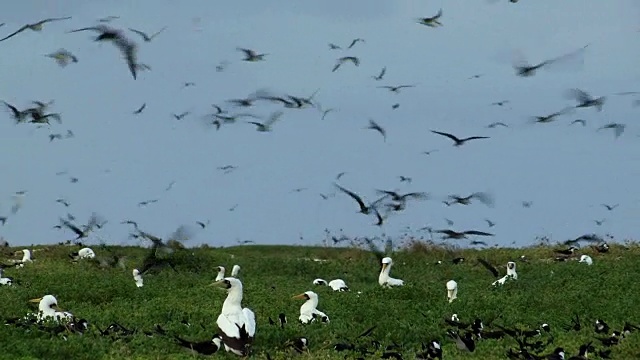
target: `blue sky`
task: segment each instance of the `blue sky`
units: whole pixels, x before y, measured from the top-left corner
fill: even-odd
[[[640,203],[636,189],[640,179],[640,129],[637,118],[640,107],[632,107],[633,97],[612,95],[624,91],[639,91],[640,4],[633,0],[602,2],[578,0],[554,1],[458,1],[436,2],[369,0],[366,5],[340,1],[304,2],[266,1],[217,2],[194,0],[176,5],[176,1],[19,1],[7,6],[0,19],[2,36],[24,25],[49,17],[73,16],[69,21],[45,24],[42,33],[26,31],[0,44],[4,66],[0,67],[0,99],[24,108],[33,100],[56,100],[51,110],[62,114],[63,123],[37,129],[31,124],[14,125],[8,112],[0,117],[0,165],[3,170],[2,214],[8,213],[14,191],[28,190],[23,207],[0,231],[11,244],[53,243],[70,238],[72,234],[51,229],[68,210],[83,222],[95,210],[110,222],[96,235],[112,244],[132,244],[122,219],[136,220],[145,230],[165,237],[181,224],[211,221],[189,244],[231,245],[242,239],[264,244],[318,244],[325,228],[357,236],[401,233],[406,227],[448,228],[444,218],[454,220],[453,230],[486,229],[485,217],[497,222],[489,243],[527,245],[539,234],[562,240],[590,232],[611,233],[620,240],[636,236]],[[320,88],[315,98],[323,107],[337,109],[323,120],[317,109],[287,109],[272,132],[258,133],[253,125],[241,123],[216,129],[204,125],[203,118],[215,103],[232,112],[239,111],[225,100],[247,96],[259,89],[307,97]],[[406,212],[392,215],[381,229],[371,225],[374,219],[357,214],[357,204],[343,194],[324,200],[318,194],[333,192],[332,181],[345,170],[340,184],[372,200],[375,188],[430,192],[432,201],[409,203]],[[93,43],[93,32],[65,33],[70,30],[91,25],[109,15],[121,17],[109,25],[124,29],[131,27],[150,33],[168,27],[149,44],[130,32],[126,34],[140,45],[139,61],[152,67],[134,82],[117,50],[109,44]],[[540,70],[533,78],[515,76],[509,54],[519,50],[532,63],[569,53],[587,44],[581,64]],[[576,103],[563,96],[568,89],[576,87],[607,99],[603,112],[582,108],[549,124],[529,124],[530,116],[547,114]],[[496,202],[492,209],[481,204],[446,207],[441,202],[449,194],[464,194],[491,190]],[[455,148],[449,140],[429,130],[492,137]],[[43,54],[65,47],[80,59],[63,69]],[[415,18],[435,15],[442,5],[444,27],[432,28],[417,24]],[[264,62],[244,63],[238,46],[269,54]],[[595,131],[608,122],[626,123],[626,131],[616,140],[611,131]],[[349,55],[360,57],[360,67],[347,64],[332,74],[336,58]],[[250,112],[266,117],[280,106],[258,103]],[[372,118],[387,130],[387,141],[371,130],[363,130]],[[48,134],[73,130],[75,137],[49,143]],[[396,95],[376,86],[418,84]],[[349,50],[329,50],[329,42],[345,47],[355,38],[366,39]],[[386,65],[388,71],[382,82],[371,79]],[[494,121],[506,122],[510,128],[485,128]],[[137,202],[157,198],[158,202],[142,209]],[[237,170],[226,175],[217,167],[235,165]],[[54,201],[62,196],[72,204],[67,209]],[[148,105],[140,116],[130,114],[144,102]],[[398,182],[399,174],[413,178],[412,184]],[[600,203],[621,204],[608,213]],[[171,113],[192,112],[179,122]],[[586,119],[587,126],[569,125],[574,119]],[[489,106],[500,100],[511,100],[507,107]],[[230,63],[223,72],[215,71],[220,62]],[[521,201],[533,201],[531,208],[522,208]],[[608,219],[598,227],[593,219]],[[430,157],[420,152],[437,149]]]

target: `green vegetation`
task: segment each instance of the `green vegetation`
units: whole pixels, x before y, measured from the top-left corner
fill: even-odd
[[[634,244],[626,246],[613,245],[607,254],[597,254],[588,247],[583,250],[595,259],[592,267],[578,261],[554,262],[552,248],[543,246],[521,249],[455,250],[455,255],[467,258],[464,264],[452,265],[450,250],[414,243],[410,248],[390,254],[395,262],[390,275],[405,280],[405,287],[384,289],[376,283],[380,265],[372,253],[359,249],[345,248],[271,246],[248,246],[225,248],[201,248],[178,250],[174,255],[179,262],[176,273],[169,268],[144,276],[144,288],[136,288],[131,271],[145,256],[147,249],[133,247],[111,248],[128,255],[126,271],[120,268],[101,269],[90,261],[70,262],[67,253],[78,249],[65,246],[35,247],[34,262],[21,269],[7,268],[4,274],[22,282],[18,286],[0,288],[0,316],[7,318],[18,317],[38,308],[27,301],[50,293],[57,297],[59,306],[90,322],[91,330],[83,335],[69,335],[68,340],[34,329],[29,331],[11,326],[0,326],[1,359],[194,359],[194,354],[178,345],[169,337],[144,335],[141,330],[152,330],[156,323],[188,340],[201,341],[211,338],[216,328],[215,323],[226,293],[209,285],[216,276],[216,265],[226,266],[228,275],[234,263],[242,267],[239,277],[244,283],[244,304],[257,314],[257,331],[252,358],[265,359],[267,351],[273,359],[346,359],[355,359],[358,355],[333,351],[335,342],[349,341],[373,325],[378,325],[371,335],[384,345],[395,343],[402,345],[405,359],[411,359],[422,344],[434,339],[442,340],[444,359],[506,359],[506,349],[518,347],[513,339],[478,341],[475,353],[464,353],[446,335],[443,319],[457,313],[461,321],[472,321],[476,316],[486,319],[500,315],[495,324],[534,328],[545,322],[550,324],[556,341],[541,353],[548,354],[557,346],[565,347],[568,357],[577,354],[579,346],[594,338],[593,321],[602,317],[613,329],[621,330],[625,321],[640,322],[640,302],[636,303],[640,288],[640,247]],[[301,301],[290,297],[311,289],[320,295],[319,308],[330,316],[330,324],[315,323],[304,326],[296,322]],[[503,272],[506,261],[517,260],[519,279],[500,288],[491,288],[494,277],[474,260],[478,257],[488,259]],[[640,334],[639,330],[612,348],[612,359],[640,359]],[[114,340],[100,336],[95,326],[103,328],[115,321],[140,333]],[[326,279],[343,278],[351,288],[351,292],[333,292],[328,286],[316,286],[311,283],[317,277]],[[282,346],[286,341],[301,336],[310,340],[309,353],[300,355]],[[451,279],[458,281],[458,299],[449,305],[444,284]],[[568,332],[561,328],[569,323],[575,313],[583,322],[582,330]],[[268,323],[269,316],[276,321],[280,312],[286,312],[289,322],[284,329]],[[212,356],[224,359],[239,358],[221,351]],[[192,323],[189,327],[180,322],[184,319]],[[95,246],[98,255],[106,250]],[[598,341],[593,341],[597,349],[603,348]],[[328,259],[324,262],[309,260],[315,258]],[[518,261],[524,254],[530,261]]]

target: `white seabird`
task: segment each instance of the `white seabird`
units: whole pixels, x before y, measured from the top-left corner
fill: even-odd
[[[52,295],[46,295],[40,298],[29,300],[29,302],[38,303],[40,304],[38,305],[39,311],[37,317],[38,321],[42,321],[51,318],[58,322],[64,319],[69,320],[73,319],[73,314],[59,309],[57,303],[57,299]]]
[[[508,262],[507,265],[507,274],[503,277],[497,280],[492,283],[493,286],[498,285],[502,285],[509,279],[517,280],[518,276],[517,277],[516,267],[516,263],[514,262]]]
[[[579,261],[581,263],[586,263],[588,265],[592,265],[593,263],[593,261],[591,257],[587,255],[582,255]]]
[[[95,258],[96,254],[95,253],[91,248],[86,247],[81,249],[76,252],[71,252],[70,256],[73,260],[86,259],[90,259]]]
[[[32,262],[31,253],[32,252],[28,249],[24,249],[22,250],[23,256],[21,260],[9,260],[9,262],[16,265],[16,267],[24,267],[24,264]]]
[[[253,311],[247,308],[242,308],[243,290],[242,282],[238,278],[228,277],[213,283],[212,285],[221,287],[227,290],[228,294],[223,304],[221,313],[218,317],[216,323],[226,351],[242,356],[247,356],[254,338],[256,330],[256,324],[255,315]]]
[[[233,266],[231,273],[231,277],[236,277],[237,279],[240,269],[242,268],[237,264]]]
[[[3,270],[4,269],[0,268],[0,285],[8,285],[8,286],[12,285],[13,281],[13,279],[9,277],[3,277]]]
[[[456,281],[452,280],[451,280],[446,283],[447,295],[447,296],[449,303],[453,302],[457,297],[458,286]]]
[[[137,269],[133,269],[132,273],[134,281],[135,281],[136,285],[138,288],[143,287],[143,280],[142,275],[141,275],[139,270]]]
[[[224,279],[225,275],[225,268],[222,266],[218,266],[218,271],[217,275],[215,279],[215,281],[219,281],[223,279]]]
[[[340,279],[335,279],[328,282],[327,281],[323,279],[318,278],[313,281],[314,286],[315,285],[323,285],[331,287],[333,291],[339,291],[343,292],[345,291],[349,291],[349,289],[344,280]]]
[[[391,278],[389,274],[393,263],[392,259],[390,257],[386,257],[381,260],[382,266],[379,276],[379,284],[384,287],[399,286],[404,286],[404,281],[400,279]]]
[[[307,291],[304,293],[300,294],[293,297],[293,299],[302,299],[306,300],[300,308],[300,312],[299,321],[304,324],[307,324],[314,321],[318,317],[324,322],[329,323],[329,317],[323,312],[317,309],[319,299],[317,294],[312,291]]]

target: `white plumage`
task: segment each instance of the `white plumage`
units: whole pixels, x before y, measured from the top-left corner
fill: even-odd
[[[592,265],[593,263],[593,261],[591,257],[587,255],[582,255],[579,261],[581,263],[586,263],[588,265]]]
[[[492,283],[493,286],[500,285],[504,285],[504,284],[508,279],[517,280],[518,276],[516,270],[516,263],[514,262],[508,262],[507,265],[507,274],[503,277],[497,280]]]
[[[304,293],[300,294],[293,297],[295,299],[305,299],[305,301],[300,308],[300,314],[299,319],[301,323],[306,324],[315,321],[319,317],[322,322],[329,322],[329,317],[323,312],[318,310],[317,308],[319,300],[318,296],[315,292],[311,291],[307,291]]]
[[[57,303],[57,299],[52,295],[46,295],[40,298],[29,300],[31,302],[37,302],[39,303],[38,307],[39,311],[37,317],[38,321],[52,319],[56,321],[67,320],[73,319],[73,315],[69,312],[63,311],[59,309]]]
[[[242,268],[237,264],[233,266],[231,273],[231,277],[236,277],[237,279],[240,269]]]
[[[449,303],[450,303],[457,298],[457,294],[458,288],[457,282],[453,280],[451,280],[446,283],[447,295]]]
[[[313,281],[314,286],[315,285],[322,285],[331,287],[333,291],[349,291],[349,289],[344,280],[340,279],[335,279],[328,282],[326,280],[319,278],[318,278]]]
[[[215,279],[216,282],[221,280],[224,279],[225,275],[225,268],[222,266],[218,266],[218,272]]]
[[[8,285],[8,286],[12,285],[13,281],[12,278],[7,277],[3,277],[3,270],[4,269],[0,268],[0,285]]]
[[[81,259],[86,259],[95,258],[96,254],[95,253],[91,248],[86,247],[81,249],[78,252],[78,257]]]
[[[143,279],[138,269],[133,269],[132,273],[134,281],[135,281],[136,285],[138,288],[143,287]]]
[[[247,356],[256,331],[256,324],[255,315],[252,310],[246,308],[242,308],[243,290],[243,285],[239,279],[232,277],[228,277],[214,283],[213,285],[220,286],[226,289],[228,294],[223,304],[221,313],[218,317],[216,323],[226,351],[231,352],[237,355]]]
[[[384,287],[399,286],[404,286],[404,281],[400,279],[391,278],[389,274],[394,261],[390,257],[386,257],[381,260],[382,266],[379,276],[379,284]]]

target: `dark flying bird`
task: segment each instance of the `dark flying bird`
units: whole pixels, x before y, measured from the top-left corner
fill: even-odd
[[[580,119],[575,119],[577,120],[573,120],[570,124],[571,125],[578,123],[582,124],[583,127],[586,126],[586,120]]]
[[[380,72],[377,76],[372,76],[373,79],[377,81],[381,81],[386,73],[386,66],[382,68]]]
[[[449,138],[454,141],[454,146],[458,147],[463,145],[468,141],[476,139],[489,139],[489,137],[479,136],[474,136],[462,139],[459,138],[451,134],[437,131],[431,130],[432,133],[438,134]]]
[[[272,131],[272,126],[275,122],[279,120],[284,113],[285,112],[279,111],[274,111],[270,116],[268,120],[263,123],[253,122],[247,122],[254,125],[258,128],[255,129],[260,132],[268,132]]]
[[[128,29],[131,31],[139,35],[143,38],[145,42],[151,42],[153,38],[154,38],[165,30],[167,27],[165,26],[157,32],[150,36],[149,36],[145,33],[141,31],[130,28]]]
[[[47,57],[54,59],[56,62],[60,67],[66,67],[69,63],[70,62],[76,63],[78,62],[78,58],[73,54],[65,49],[60,49],[55,52],[45,55]]]
[[[490,233],[479,231],[473,230],[469,230],[461,232],[457,232],[453,230],[447,229],[443,229],[445,230],[436,230],[432,232],[444,234],[443,240],[444,239],[467,239],[467,235],[489,236],[493,236],[495,235]]]
[[[432,17],[419,18],[417,23],[422,24],[431,27],[435,27],[442,26],[442,24],[439,20],[443,13],[441,8],[436,15]]]
[[[354,56],[345,56],[347,57],[343,57],[339,58],[336,62],[336,65],[333,67],[332,72],[334,72],[338,70],[341,66],[342,65],[348,61],[352,62],[355,66],[359,66],[360,62],[359,58],[358,58]]]
[[[611,211],[618,207],[619,205],[620,204],[610,205],[606,204],[602,204],[600,205],[604,207],[608,210]]]
[[[138,109],[133,112],[134,115],[138,115],[138,114],[142,113],[142,112],[146,107],[146,103],[143,103]]]
[[[254,50],[242,48],[237,48],[238,51],[240,51],[244,52],[245,56],[246,57],[242,60],[244,61],[251,62],[263,61],[265,56],[270,55],[268,54],[259,54],[254,51]]]
[[[71,33],[90,30],[101,33],[93,41],[111,41],[120,51],[125,59],[134,80],[137,78],[137,71],[145,66],[137,63],[137,44],[125,37],[122,31],[103,25],[98,25],[93,27],[89,27],[73,30],[67,33]]]
[[[71,17],[64,17],[60,18],[48,18],[32,24],[26,24],[16,31],[1,39],[0,38],[0,42],[8,39],[28,29],[34,31],[38,32],[42,31],[44,23],[45,24],[46,23],[71,19]]]
[[[386,197],[386,196],[379,199],[373,203],[367,206],[362,199],[362,198],[353,192],[347,189],[342,187],[335,183],[333,184],[341,191],[348,195],[355,200],[358,204],[360,209],[360,213],[365,214],[365,215],[370,214],[372,210],[376,207],[379,202]]]
[[[554,121],[559,116],[572,112],[574,108],[572,107],[568,107],[559,111],[552,113],[548,115],[540,116],[534,116],[532,120],[536,123],[549,123]]]
[[[626,127],[626,125],[625,124],[617,123],[610,123],[601,127],[596,131],[599,131],[605,129],[613,129],[615,137],[618,138],[624,131]]]
[[[464,197],[456,195],[450,195],[447,197],[451,200],[443,202],[448,206],[455,204],[467,205],[471,204],[471,199],[476,199],[482,203],[488,206],[492,206],[494,203],[493,197],[489,193],[483,192],[476,192]]]
[[[378,88],[383,88],[387,89],[392,92],[399,93],[401,88],[411,88],[417,86],[415,85],[404,85],[394,86],[390,86],[386,85],[388,86],[378,86]]]
[[[605,102],[606,98],[607,97],[603,96],[596,98],[593,97],[586,92],[579,89],[575,88],[567,91],[567,96],[572,99],[574,99],[579,103],[574,107],[579,108],[594,107],[598,111],[602,111],[602,108]]]
[[[539,64],[532,65],[525,60],[521,55],[514,60],[513,65],[517,75],[523,77],[530,77],[535,75],[536,71],[541,68],[559,62],[563,62],[566,60],[575,59],[582,51],[590,45],[587,45],[571,53],[564,55],[538,63]]]
[[[386,141],[386,130],[383,128],[373,120],[371,119],[369,119],[369,125],[364,129],[369,129],[374,130],[380,133],[383,137],[384,141]]]
[[[365,40],[361,38],[357,38],[353,40],[352,41],[348,47],[347,48],[349,49],[356,45],[359,42],[363,42],[364,44]]]

